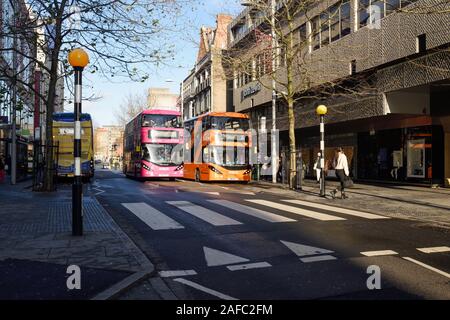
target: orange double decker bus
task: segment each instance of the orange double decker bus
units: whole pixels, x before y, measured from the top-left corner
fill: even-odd
[[[189,120],[184,122],[185,134],[184,157],[184,178],[199,181],[232,181],[249,182],[251,178],[250,153],[251,142],[250,121],[248,116],[243,114],[231,112],[211,112]]]

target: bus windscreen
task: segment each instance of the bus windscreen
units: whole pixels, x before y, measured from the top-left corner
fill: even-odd
[[[144,144],[142,147],[143,154],[141,159],[156,165],[161,166],[177,166],[183,163],[183,157],[182,148],[180,148],[180,145],[174,144]]]
[[[249,120],[245,118],[225,117],[211,117],[211,129],[216,130],[242,130],[244,131],[249,130]]]
[[[182,123],[181,118],[179,115],[168,115],[144,114],[142,118],[142,127],[176,128],[180,128],[182,127]]]

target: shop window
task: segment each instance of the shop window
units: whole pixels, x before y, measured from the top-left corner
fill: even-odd
[[[414,140],[409,140],[407,146],[407,178],[425,178],[426,175],[425,170],[425,149],[426,143],[425,139],[418,139]]]

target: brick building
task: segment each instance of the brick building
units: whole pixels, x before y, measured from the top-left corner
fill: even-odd
[[[216,28],[204,27],[201,28],[198,54],[195,66],[189,75],[182,83],[183,96],[182,106],[184,119],[188,119],[208,112],[222,112],[227,111],[227,80],[224,74],[224,69],[222,61],[222,52],[227,48],[228,38],[228,25],[233,20],[231,16],[223,14],[217,15]]]

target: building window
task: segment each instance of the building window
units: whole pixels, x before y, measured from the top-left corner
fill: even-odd
[[[385,0],[386,4],[386,16],[400,8],[400,0]]]
[[[305,46],[306,47],[307,42],[308,44],[308,39],[306,23],[302,25],[298,28],[299,35],[299,39],[301,46]]]
[[[350,3],[349,1],[345,1],[340,7],[340,25],[341,35],[339,36],[343,37],[351,33],[351,8]]]
[[[330,40],[329,23],[329,16],[327,12],[325,12],[320,15],[321,35],[321,41],[320,39],[321,46],[325,46],[325,45],[329,44]]]
[[[417,35],[416,44],[416,53],[421,53],[426,52],[426,46],[427,48],[426,41],[426,34],[422,34],[418,36]]]
[[[354,75],[356,72],[356,60],[352,60],[349,65],[349,71],[350,75]]]
[[[351,20],[350,15],[351,9],[349,1],[342,1],[337,4],[332,6],[318,16],[314,17],[311,21],[312,47],[313,50],[318,49],[351,33]]]
[[[320,20],[319,16],[317,16],[313,18],[311,22],[311,26],[312,32],[311,31],[312,37],[312,46],[313,50],[319,49],[320,47],[320,35],[321,37],[320,29],[321,31],[320,24]]]
[[[369,12],[370,0],[359,0],[358,14],[359,24],[359,28],[366,26],[369,22],[370,16]]]

